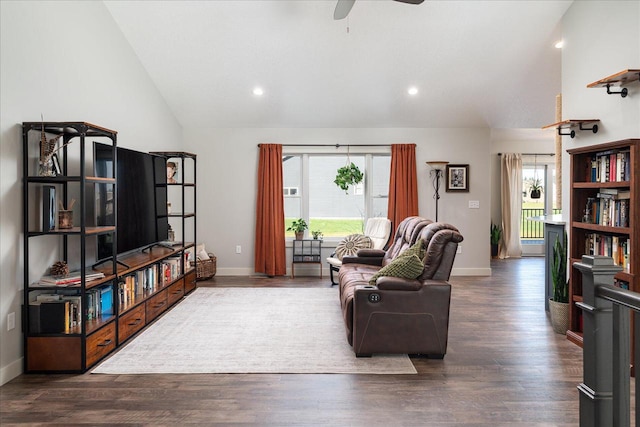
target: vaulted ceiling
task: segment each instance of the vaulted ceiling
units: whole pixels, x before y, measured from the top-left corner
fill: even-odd
[[[410,5],[390,0],[357,0],[347,19],[338,21],[332,19],[336,0],[288,1],[151,1],[104,1],[107,7],[179,121],[185,127],[452,127],[536,128],[554,121],[555,97],[561,90],[561,52],[553,46],[561,36],[560,20],[572,1],[469,1],[427,0],[420,5]],[[258,97],[252,92],[255,87],[261,87],[265,93]],[[412,96],[407,93],[409,86],[416,86],[418,93]]]

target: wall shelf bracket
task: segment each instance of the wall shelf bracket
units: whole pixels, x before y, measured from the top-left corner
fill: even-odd
[[[598,132],[598,125],[599,119],[584,119],[578,120],[572,119],[574,120],[566,120],[551,124],[543,127],[542,129],[556,128],[559,136],[569,136],[574,139],[576,135],[576,128],[581,131],[589,130],[593,132],[594,134]]]
[[[640,81],[640,69],[627,69],[587,85],[587,88],[605,87],[607,91],[607,94],[620,94],[623,99],[628,96],[628,89],[625,87],[621,87],[631,83]],[[619,85],[621,89],[617,91],[611,89],[611,88]]]
[[[628,93],[628,89],[626,87],[621,89],[620,91],[613,91],[609,88],[611,88],[611,84],[606,84],[607,94],[620,94],[622,98],[625,98],[626,97]]]

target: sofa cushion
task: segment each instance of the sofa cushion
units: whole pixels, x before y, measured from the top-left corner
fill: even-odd
[[[423,260],[417,254],[409,254],[411,255],[399,256],[390,263],[383,267],[369,279],[369,285],[375,285],[376,281],[378,277],[387,276],[398,277],[408,279],[416,279],[422,272],[424,268]]]

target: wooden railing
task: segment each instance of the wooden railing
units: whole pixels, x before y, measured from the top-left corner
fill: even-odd
[[[631,342],[635,343],[633,366],[640,366],[640,315],[634,315],[633,342],[630,325],[631,311],[640,312],[640,294],[613,286],[615,274],[623,269],[613,264],[612,258],[599,256],[590,256],[584,255],[581,262],[573,264],[582,274],[583,301],[575,304],[581,308],[583,315],[583,383],[579,384],[580,427],[609,427],[630,426],[631,410],[630,388],[631,364]],[[636,381],[634,407],[635,408],[640,389],[640,384]],[[640,420],[636,411],[635,425],[640,427]]]

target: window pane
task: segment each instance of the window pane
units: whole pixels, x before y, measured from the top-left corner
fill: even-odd
[[[545,211],[545,199],[546,189],[544,188],[545,166],[523,165],[522,173],[523,185],[522,190],[523,194],[522,203],[521,231],[520,236],[523,244],[532,242],[536,242],[543,238],[543,223],[539,221],[531,221],[526,218],[544,215]],[[532,196],[532,191],[536,188],[535,183],[540,189],[539,193]]]
[[[314,155],[309,157],[309,201],[310,231],[318,230],[322,232],[325,237],[340,236],[363,232],[364,204],[365,197],[364,192],[353,186],[346,192],[342,190],[333,182],[338,169],[346,165],[347,161],[346,156],[324,155]],[[364,172],[364,155],[357,156],[351,155],[350,160]]]
[[[373,156],[372,161],[372,170],[367,179],[372,179],[371,210],[368,216],[371,217],[387,217],[388,205],[388,195],[390,171],[390,156],[386,155],[382,156]]]
[[[301,217],[302,208],[301,203],[301,194],[300,190],[302,182],[301,169],[301,157],[297,156],[283,155],[283,162],[284,209],[285,219],[285,230],[288,228],[293,220]],[[289,231],[284,235],[289,236],[294,236],[293,232]]]

